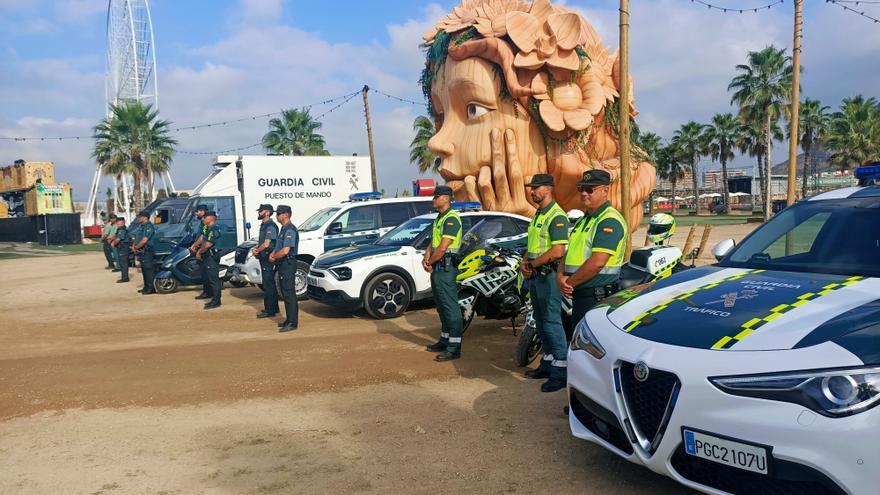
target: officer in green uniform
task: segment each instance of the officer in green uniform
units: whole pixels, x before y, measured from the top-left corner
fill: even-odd
[[[569,245],[563,264],[557,272],[558,285],[563,294],[572,298],[572,324],[576,325],[597,302],[615,292],[621,269],[626,253],[626,239],[629,234],[627,224],[621,213],[612,207],[608,198],[611,180],[609,173],[602,170],[585,171],[577,186],[586,214],[575,225],[571,233]]]
[[[129,255],[131,248],[131,244],[125,222],[125,218],[119,217],[116,220],[116,230],[110,243],[115,251],[115,259],[117,259],[121,273],[121,277],[116,283],[125,283],[129,282]]]
[[[205,232],[202,240],[196,253],[196,258],[201,260],[208,279],[208,289],[211,300],[204,305],[204,309],[208,310],[216,308],[221,305],[221,300],[222,282],[219,276],[219,263],[220,255],[219,250],[215,247],[219,241],[221,236],[221,229],[216,223],[216,212],[212,211],[208,211],[203,218],[203,225],[205,225]]]
[[[461,311],[458,304],[458,292],[456,280],[458,273],[457,261],[455,257],[460,247],[462,238],[462,224],[458,214],[451,206],[453,191],[449,186],[442,185],[436,187],[433,199],[433,206],[438,212],[437,218],[433,221],[431,242],[424,255],[423,267],[430,275],[433,296],[441,322],[440,340],[426,348],[429,352],[440,352],[435,358],[436,361],[448,361],[458,359],[461,354],[463,327]]]
[[[138,213],[137,219],[140,224],[137,230],[137,236],[136,241],[132,249],[136,254],[140,256],[141,264],[141,269],[144,285],[141,291],[143,295],[155,294],[154,282],[155,272],[155,262],[154,257],[157,238],[154,225],[149,220],[149,214],[146,210]]]
[[[109,218],[103,219],[104,223],[102,230],[102,235],[101,237],[103,250],[105,258],[108,263],[107,269],[118,271],[118,266],[115,266],[115,262],[113,254],[113,249],[110,240],[115,231],[116,225],[116,215],[110,215]]]
[[[196,206],[195,217],[188,228],[192,231],[193,241],[189,248],[191,252],[195,255],[204,239],[207,228],[204,221],[204,217],[209,208],[204,204],[200,204]],[[201,293],[195,297],[196,300],[211,299],[208,278],[205,265],[203,262],[200,268],[202,277],[203,289]]]
[[[297,229],[290,220],[292,211],[289,205],[279,205],[276,211],[276,217],[282,226],[274,249],[269,256],[269,261],[275,264],[280,280],[280,288],[285,308],[286,318],[279,326],[279,332],[288,332],[298,329],[298,304],[295,282],[297,267],[297,259],[299,237]]]
[[[554,180],[553,176],[548,174],[535,174],[528,185],[531,198],[538,208],[528,228],[527,251],[525,258],[521,264],[521,271],[528,280],[534,316],[538,334],[543,344],[544,354],[539,367],[526,373],[527,378],[548,380],[541,387],[542,392],[553,392],[566,388],[567,374],[567,340],[562,321],[561,305],[562,297],[555,280],[559,260],[564,254],[570,226],[566,212],[556,203],[553,196]]]
[[[279,312],[275,265],[269,261],[269,256],[275,249],[279,232],[278,225],[271,219],[275,208],[270,204],[261,204],[257,211],[261,221],[257,246],[253,248],[253,254],[259,259],[261,270],[261,279],[264,298],[264,309],[257,314],[257,318],[267,318],[273,316]]]

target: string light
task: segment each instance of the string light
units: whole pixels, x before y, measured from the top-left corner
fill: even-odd
[[[405,103],[421,106],[427,106],[426,102],[420,102],[407,99],[392,95],[381,91],[374,88],[369,89],[374,92],[387,98],[396,100]]]
[[[242,151],[260,146],[262,146],[262,142],[241,147],[216,151],[192,151],[176,150],[175,153],[194,155],[222,155]],[[340,108],[353,99],[361,92],[359,91],[347,95],[346,99],[328,110],[316,116],[312,117],[314,120],[318,120]]]
[[[871,21],[876,24],[880,24],[880,19],[868,15],[863,11],[859,11],[845,5],[845,3],[854,3],[855,5],[859,5],[859,3],[874,4],[880,4],[880,1],[864,1],[860,0],[858,1],[826,0],[826,3],[830,3],[836,5],[840,7],[846,11],[851,12],[867,19]]]
[[[718,6],[702,0],[691,0],[692,3],[696,3],[705,6],[711,10],[713,9],[721,11],[725,13],[730,13],[737,12],[741,14],[750,11],[756,13],[761,10],[769,10],[774,6],[784,3],[784,0],[777,0],[771,3],[762,6],[742,9],[743,8],[735,8]]]

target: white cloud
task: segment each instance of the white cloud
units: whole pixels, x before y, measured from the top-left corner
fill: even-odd
[[[61,21],[75,23],[84,21],[98,14],[106,13],[108,4],[106,0],[62,0],[55,2],[55,9]]]

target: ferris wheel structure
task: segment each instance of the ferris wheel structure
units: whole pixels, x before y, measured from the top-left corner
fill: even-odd
[[[117,105],[137,100],[158,110],[159,104],[157,64],[154,33],[148,0],[108,0],[106,31],[107,54],[105,86],[106,110],[109,114],[111,105]],[[130,216],[130,205],[131,177],[113,177],[113,196],[117,212]],[[94,211],[102,172],[100,165],[96,165],[87,212]],[[167,192],[174,192],[174,186],[169,173],[165,172],[161,177]],[[148,185],[155,200],[155,192],[151,181]]]

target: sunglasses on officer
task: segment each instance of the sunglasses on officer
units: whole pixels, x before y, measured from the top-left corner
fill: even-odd
[[[592,194],[598,188],[604,186],[577,186],[577,191],[581,193]]]

